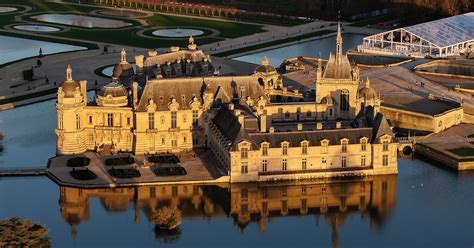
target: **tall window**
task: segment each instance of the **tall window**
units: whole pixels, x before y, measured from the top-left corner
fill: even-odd
[[[262,165],[262,172],[266,172],[267,170],[268,161],[265,159],[264,160],[263,159],[261,163]]]
[[[114,126],[113,115],[113,113],[108,113],[107,116],[107,125],[110,127]]]
[[[307,160],[308,159],[304,158],[302,160],[302,170],[306,170],[307,168]]]
[[[80,129],[81,127],[81,123],[80,114],[76,114],[76,129]]]
[[[341,91],[340,100],[341,104],[340,106],[340,110],[343,111],[348,111],[349,109],[349,92],[347,90],[343,90]]]
[[[322,167],[325,168],[326,168],[327,162],[327,161],[326,157],[323,157],[321,161],[322,163]]]
[[[362,167],[366,166],[366,155],[361,155],[361,165]]]
[[[288,145],[289,144],[286,143],[282,144],[282,155],[288,155]]]
[[[177,128],[177,113],[178,112],[175,111],[171,112],[171,128]]]
[[[89,124],[92,124],[93,122],[93,117],[90,115],[88,119],[89,120]]]
[[[382,160],[383,164],[382,162],[383,166],[388,166],[388,155],[383,155],[383,162]]]
[[[155,113],[148,113],[149,129],[155,129]]]
[[[197,127],[198,125],[198,118],[199,118],[198,114],[198,110],[193,110],[192,113],[193,123],[193,127]]]
[[[268,144],[262,144],[262,156],[268,156]]]
[[[307,142],[303,142],[302,145],[302,155],[307,155],[308,153],[308,144]]]
[[[63,115],[61,112],[58,116],[58,127],[59,129],[63,129]]]
[[[173,147],[177,147],[178,145],[178,143],[176,139],[173,139],[172,141],[172,145]]]
[[[341,143],[342,148],[342,152],[347,152],[347,148],[348,142],[347,140],[342,140]]]
[[[243,174],[247,174],[248,172],[248,163],[246,162],[242,162],[241,165],[241,173]]]
[[[131,124],[131,118],[129,117],[127,117],[127,126],[130,126]]]
[[[241,158],[245,159],[248,158],[248,148],[244,147],[242,147],[241,150]]]
[[[366,139],[362,139],[361,142],[361,151],[366,151],[367,149],[367,140]]]
[[[327,141],[323,141],[321,145],[322,145],[321,149],[322,147],[321,153],[326,154],[328,153],[328,143]]]
[[[388,150],[389,146],[389,142],[387,141],[383,141],[383,151],[388,151],[389,149]]]
[[[282,170],[285,171],[287,170],[287,159],[283,159],[282,162]]]
[[[341,167],[344,168],[346,167],[346,158],[347,157],[343,156],[341,158]]]

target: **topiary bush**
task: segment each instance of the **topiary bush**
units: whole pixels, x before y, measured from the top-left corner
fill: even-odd
[[[153,171],[156,176],[182,176],[187,175],[187,171],[182,167],[157,167],[159,168],[155,168]]]
[[[129,156],[130,157],[122,157],[110,158],[105,160],[105,165],[108,166],[113,166],[126,165],[130,165],[134,163],[135,163],[135,159]]]
[[[81,167],[88,166],[90,162],[90,159],[86,157],[72,157],[74,158],[70,158],[67,162],[67,167]]]
[[[120,169],[116,169],[113,167],[107,171],[112,176],[116,178],[123,179],[128,179],[140,177],[141,175],[140,171],[135,169],[130,168]]]
[[[165,163],[176,164],[180,162],[180,160],[176,155],[170,154],[166,154],[164,155],[153,155],[148,157],[148,161],[154,163]]]
[[[74,167],[72,171],[70,171],[70,174],[74,179],[84,181],[93,180],[97,178],[97,175],[93,172],[87,169],[83,170],[76,170]]]

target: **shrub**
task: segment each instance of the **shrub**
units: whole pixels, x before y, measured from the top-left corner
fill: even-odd
[[[72,157],[74,158],[70,158],[67,162],[67,167],[81,167],[88,166],[90,162],[90,159],[86,157]]]
[[[113,166],[126,165],[130,165],[134,163],[135,163],[135,159],[129,156],[130,157],[122,157],[110,158],[105,160],[105,165],[108,166]]]
[[[148,157],[148,161],[154,163],[167,163],[176,164],[180,162],[180,159],[175,155],[171,154],[167,154],[165,155],[153,155]]]
[[[84,181],[93,180],[97,178],[96,174],[93,172],[87,169],[85,170],[75,170],[75,168],[74,167],[72,171],[70,171],[70,174],[74,179]]]
[[[159,168],[155,168],[153,171],[156,176],[182,176],[187,175],[185,168],[181,167],[157,167]]]
[[[139,171],[139,170],[129,168],[121,169],[116,169],[112,167],[112,168],[108,170],[108,173],[112,176],[116,178],[123,179],[128,179],[140,177],[141,175]]]

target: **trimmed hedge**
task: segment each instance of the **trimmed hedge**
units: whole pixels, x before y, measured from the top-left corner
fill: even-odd
[[[135,159],[129,156],[130,157],[122,157],[110,158],[105,160],[105,165],[108,166],[113,166],[126,165],[130,165],[134,163],[135,163]]]
[[[97,175],[93,172],[87,169],[83,170],[76,170],[74,167],[72,171],[70,171],[70,174],[74,179],[84,181],[93,180],[97,178]]]
[[[126,179],[137,178],[141,176],[141,174],[139,170],[129,168],[123,169],[116,169],[112,167],[112,168],[108,170],[108,173],[112,176],[116,178],[122,179]]]
[[[84,167],[89,165],[90,161],[90,159],[86,157],[72,157],[74,158],[70,158],[67,162],[67,167]]]
[[[175,155],[171,154],[168,154],[164,155],[154,155],[150,156],[147,158],[149,162],[156,163],[165,163],[176,164],[180,162],[180,159]]]
[[[182,176],[187,175],[185,168],[181,167],[158,167],[160,168],[155,168],[153,171],[156,176]]]

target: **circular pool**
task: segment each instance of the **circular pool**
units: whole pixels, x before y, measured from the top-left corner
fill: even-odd
[[[116,66],[114,65],[110,65],[112,66],[108,66],[102,69],[101,73],[106,76],[108,77],[112,77],[114,67]],[[136,65],[133,63],[131,63],[132,66],[135,72],[136,72]]]
[[[192,35],[193,36],[198,36],[204,34],[204,31],[203,31],[196,29],[183,29],[177,28],[175,29],[160,29],[153,32],[151,33],[155,36],[166,37],[188,37]]]
[[[10,7],[0,6],[0,13],[5,13],[12,12],[18,10],[18,9],[14,7]]]
[[[17,25],[12,27],[14,28],[14,29],[26,31],[41,32],[54,32],[62,30],[60,29],[55,27],[40,25]]]

